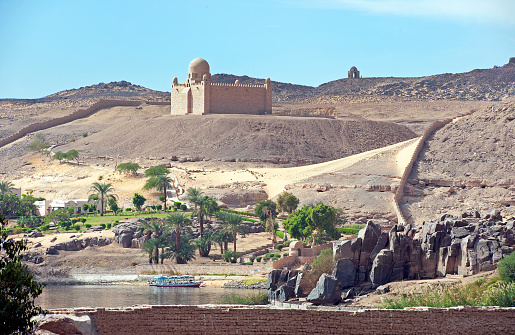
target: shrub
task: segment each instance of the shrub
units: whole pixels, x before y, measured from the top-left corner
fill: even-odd
[[[235,293],[231,293],[230,295],[223,297],[219,304],[226,304],[249,305],[264,305],[268,304],[268,292],[260,292],[258,293],[244,295],[240,295]]]
[[[102,223],[98,225],[101,226],[104,230],[106,228],[106,224],[105,223]]]
[[[284,232],[279,230],[276,230],[276,235],[280,238],[284,239]]]
[[[498,269],[499,275],[501,279],[502,280],[506,282],[515,282],[515,252],[513,252],[503,259],[499,261],[498,265]]]
[[[340,233],[345,234],[351,234],[358,235],[360,229],[356,228],[340,227],[337,228],[337,229]]]
[[[174,202],[173,206],[178,209],[182,208],[181,207],[181,202]]]
[[[284,244],[277,244],[275,247],[276,249],[280,251],[281,249],[282,251],[283,245]]]
[[[85,224],[85,228],[87,229],[91,228],[92,225],[90,224]]]
[[[256,257],[252,256],[250,257],[249,258],[250,262],[254,263],[253,262],[255,261]]]
[[[247,262],[240,263],[240,265],[253,265],[253,262],[249,262],[251,261]]]
[[[283,257],[285,257],[289,256],[289,253],[283,253]]]
[[[227,262],[236,263],[238,257],[239,258],[241,256],[240,253],[228,250],[222,256],[223,260]]]
[[[110,229],[112,225],[111,223],[108,223],[106,226],[107,229]]]
[[[83,224],[85,223],[87,219],[83,217],[81,217],[80,220]]]
[[[13,234],[19,234],[23,232],[24,231],[22,227],[14,227],[14,229],[12,231]]]
[[[46,225],[43,225],[40,227],[42,231],[48,231],[49,229],[49,224],[44,224]]]
[[[76,231],[79,231],[80,229],[80,225],[78,224],[76,224],[73,226]]]
[[[222,255],[218,254],[210,254],[209,257],[212,261],[220,260],[222,259]]]
[[[261,262],[262,258],[261,256],[257,257],[256,256],[256,261],[259,262]]]
[[[125,208],[126,213],[127,212],[131,212],[132,210],[132,208]]]
[[[183,204],[181,206],[181,210],[183,211],[187,211],[188,207],[187,209],[187,205]]]

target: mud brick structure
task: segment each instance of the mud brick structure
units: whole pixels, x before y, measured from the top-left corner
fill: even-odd
[[[348,72],[348,79],[356,78],[360,78],[360,73],[356,67],[354,65]]]
[[[171,115],[181,115],[194,114],[198,115],[211,114],[272,114],[272,87],[270,78],[267,78],[264,85],[251,85],[241,84],[237,79],[234,84],[225,84],[212,82],[211,77],[209,64],[203,58],[196,58],[189,64],[189,70],[186,81],[179,85],[177,77],[174,78],[171,88]]]

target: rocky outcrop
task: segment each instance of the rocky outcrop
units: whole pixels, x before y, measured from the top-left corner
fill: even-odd
[[[58,250],[69,251],[78,251],[91,246],[99,246],[99,247],[108,245],[112,242],[110,238],[104,237],[87,237],[83,239],[74,238],[68,241],[56,244],[47,248],[45,253],[48,255],[55,255],[59,254]]]
[[[443,214],[438,220],[423,223],[420,229],[407,225],[394,225],[389,232],[381,231],[380,227],[371,221],[359,232],[358,237],[352,240],[333,242],[333,254],[336,260],[331,277],[328,273],[321,276],[316,287],[309,294],[307,300],[317,304],[336,303],[330,298],[333,284],[337,283],[343,299],[356,295],[365,294],[380,286],[393,281],[441,277],[448,274],[466,276],[495,269],[498,261],[515,249],[515,217],[504,221],[498,210],[494,211],[482,216],[477,212],[463,213],[458,217]],[[286,270],[276,270],[269,278],[270,285],[268,285],[270,299],[284,298],[291,295],[290,289],[281,289],[282,285],[293,287],[293,298],[305,297],[306,286],[302,287],[301,280],[309,269],[307,268],[292,274]],[[295,278],[295,283],[289,280],[290,276]]]

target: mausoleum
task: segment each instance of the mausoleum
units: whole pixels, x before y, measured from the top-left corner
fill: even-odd
[[[211,81],[210,67],[207,61],[201,58],[195,58],[189,65],[189,69],[186,81],[179,85],[177,77],[175,77],[171,86],[171,115],[179,115],[196,114],[200,115],[209,114],[272,114],[272,87],[270,78],[267,78],[264,85],[251,85],[241,84],[237,79],[234,84],[230,84],[216,83]]]

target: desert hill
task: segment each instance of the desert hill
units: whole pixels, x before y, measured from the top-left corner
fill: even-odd
[[[300,98],[302,103],[308,103],[314,101],[306,98],[336,95],[367,95],[391,97],[391,96],[415,99],[444,100],[460,100],[499,101],[515,95],[515,58],[511,58],[508,64],[501,67],[496,66],[491,69],[477,69],[466,73],[450,74],[451,73],[415,78],[407,78],[385,77],[350,79],[344,78],[322,84],[317,87],[304,86],[273,82],[274,98],[275,102],[293,101]],[[265,79],[259,79],[242,76],[226,75],[213,75],[214,82],[233,83],[236,79],[245,84],[263,84]]]
[[[296,165],[312,164],[336,159],[400,142],[413,138],[417,135],[404,126],[386,122],[370,121],[358,118],[331,119],[325,118],[299,118],[275,116],[233,115],[215,115],[172,117],[165,115],[146,119],[113,120],[110,126],[85,138],[79,138],[74,142],[58,147],[62,151],[73,149],[82,150],[85,156],[105,156],[135,159],[139,157],[162,157],[166,159],[185,161],[200,161],[213,160],[231,162],[247,162],[276,163]],[[106,110],[84,121],[106,120],[104,116],[111,112]],[[76,121],[68,125],[68,130],[76,126]],[[83,124],[84,120],[78,120],[77,124]]]
[[[434,133],[426,142],[415,163],[408,180],[411,190],[402,200],[402,209],[415,221],[419,218],[434,218],[440,213],[446,212],[458,214],[462,211],[468,210],[494,207],[515,214],[515,167],[513,163],[515,159],[515,102],[509,102],[494,108],[489,108],[456,120]]]

